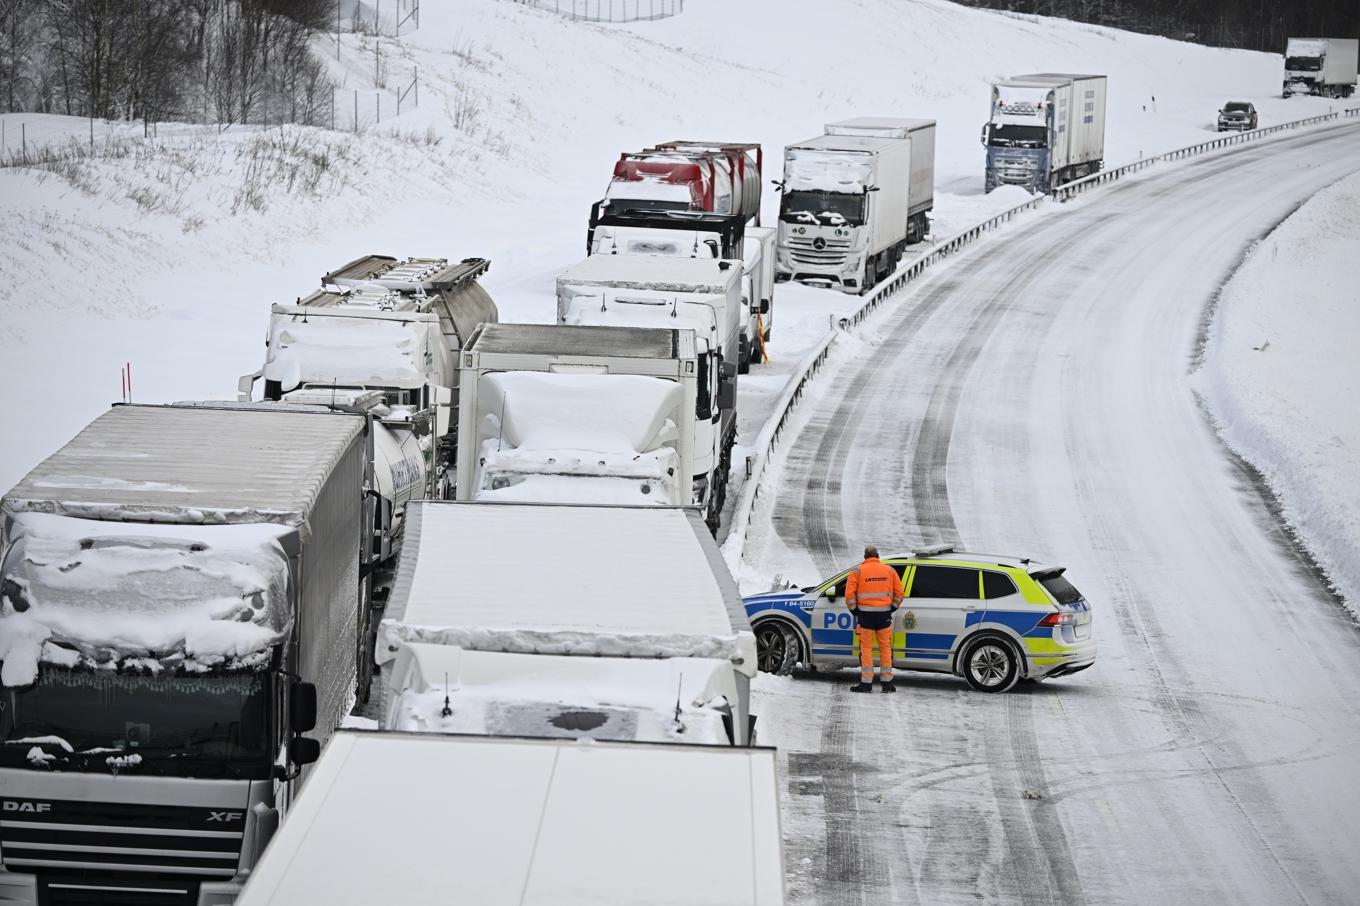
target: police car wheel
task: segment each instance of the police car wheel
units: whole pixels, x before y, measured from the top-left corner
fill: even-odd
[[[792,630],[775,621],[765,621],[755,628],[757,647],[758,670],[778,675],[788,675],[797,663],[799,651],[798,640]]]
[[[1012,646],[999,638],[987,636],[970,643],[962,656],[961,665],[964,678],[975,691],[994,693],[1007,691],[1013,687],[1019,678],[1018,660]]]

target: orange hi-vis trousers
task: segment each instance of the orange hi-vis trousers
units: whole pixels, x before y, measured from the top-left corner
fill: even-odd
[[[879,674],[883,682],[891,682],[893,678],[893,628],[889,626],[881,629],[870,629],[857,626],[861,672],[861,682],[872,683],[874,676],[873,651],[877,645],[879,660]]]

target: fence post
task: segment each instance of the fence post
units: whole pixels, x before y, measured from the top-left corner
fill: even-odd
[[[354,110],[353,131],[358,132],[358,90],[355,88],[354,103]]]
[[[376,95],[376,122],[380,124],[381,120],[381,90]]]

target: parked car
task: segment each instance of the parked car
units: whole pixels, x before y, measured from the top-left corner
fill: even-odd
[[[1218,132],[1227,131],[1244,131],[1258,128],[1258,116],[1253,104],[1249,102],[1228,102],[1218,113],[1217,128]]]

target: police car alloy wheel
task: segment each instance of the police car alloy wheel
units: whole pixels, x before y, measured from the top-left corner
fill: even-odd
[[[798,661],[799,648],[797,638],[791,629],[774,620],[768,620],[759,624],[755,629],[758,667],[760,671],[780,675],[788,675]]]
[[[1019,677],[1019,667],[1014,650],[1009,644],[997,638],[988,636],[971,642],[963,653],[961,662],[963,675],[971,687],[978,691],[991,693],[1007,691],[1014,686]]]

